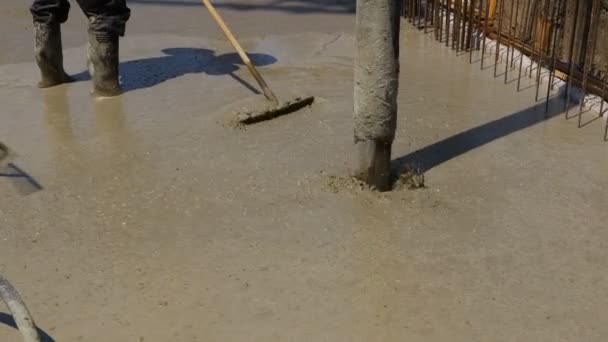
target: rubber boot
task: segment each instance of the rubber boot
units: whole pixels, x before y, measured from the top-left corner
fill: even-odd
[[[41,73],[41,81],[37,84],[41,88],[46,88],[72,81],[72,78],[64,72],[60,23],[48,24],[34,22],[35,40],[35,57]]]
[[[110,34],[89,33],[89,39],[87,55],[87,65],[92,78],[93,86],[93,94],[102,97],[110,97],[117,96],[123,93],[119,83],[118,65],[119,65],[119,36]]]

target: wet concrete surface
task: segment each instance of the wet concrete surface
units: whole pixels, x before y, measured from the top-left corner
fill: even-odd
[[[327,190],[330,176],[348,174],[352,149],[352,14],[224,9],[250,51],[259,55],[262,72],[281,98],[312,94],[318,98],[312,108],[238,131],[222,124],[234,109],[262,98],[244,84],[256,85],[219,35],[190,29],[195,26],[214,27],[204,12],[195,15],[192,6],[136,5],[129,35],[121,42],[123,80],[129,91],[121,98],[93,101],[84,69],[84,40],[69,38],[65,54],[66,70],[82,76],[80,82],[47,90],[36,89],[37,72],[28,48],[3,51],[0,69],[0,140],[11,149],[10,162],[37,181],[43,189],[33,189],[21,178],[0,177],[0,271],[20,290],[41,329],[57,341],[575,341],[604,341],[608,336],[608,248],[607,145],[601,142],[601,119],[577,130],[575,120],[565,120],[559,98],[552,100],[549,115],[545,116],[543,103],[534,103],[534,88],[519,92],[474,63],[406,26],[403,31],[399,125],[394,150],[395,164],[418,163],[425,171],[426,189],[380,194],[349,189]],[[3,40],[20,47],[30,33],[3,20]],[[145,31],[151,17],[168,20],[163,11],[177,18],[175,27],[162,33],[165,23]],[[63,29],[67,37],[84,36],[78,18]],[[0,324],[0,340],[19,340],[15,329]],[[0,7],[23,13],[20,3],[10,0]],[[12,20],[29,26],[29,18],[12,16]]]

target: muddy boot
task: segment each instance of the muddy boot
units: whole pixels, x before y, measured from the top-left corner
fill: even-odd
[[[89,39],[87,55],[87,65],[92,78],[93,86],[93,94],[102,97],[110,97],[119,95],[123,92],[120,86],[118,76],[119,52],[118,35],[89,33]]]
[[[41,88],[46,88],[72,81],[71,77],[65,73],[63,66],[63,60],[60,24],[46,24],[34,22],[35,38],[35,57],[41,73],[41,81],[37,84]]]

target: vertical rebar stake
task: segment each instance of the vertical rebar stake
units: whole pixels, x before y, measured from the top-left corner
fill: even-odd
[[[593,59],[595,52],[599,23],[598,21],[600,12],[600,4],[597,2],[600,0],[592,0],[592,13],[590,25],[592,31],[591,35],[591,39],[588,39],[587,52],[590,51],[584,65],[584,70],[582,87],[583,93],[583,99],[582,99],[579,111],[579,127],[581,126],[580,121],[581,123],[582,112],[584,104],[584,100],[587,93],[587,82],[589,73],[591,69],[593,63]]]
[[[462,21],[461,28],[462,26],[461,38],[460,36],[461,42],[461,50],[466,51],[467,51],[467,37],[468,37],[467,33],[470,23],[470,19],[466,19],[468,18],[468,6],[469,8],[468,0],[463,0]]]
[[[536,51],[536,47],[535,45],[537,40],[536,33],[538,26],[539,18],[538,20],[539,11],[538,9],[539,5],[539,1],[533,0],[532,13],[530,17],[531,23],[530,27],[531,37],[532,52],[530,57],[531,61],[529,68],[529,73],[526,74],[532,79],[534,66],[534,58]]]
[[[506,44],[507,48],[506,61],[504,83],[506,84],[508,80],[509,60],[509,48],[512,47],[513,43],[513,34],[514,36],[513,29],[513,22],[514,10],[515,0],[512,0],[511,5],[510,15],[509,26],[509,37],[507,45]]]
[[[433,5],[433,25],[435,37],[435,40],[439,40],[440,33],[441,27],[441,23],[439,19],[440,15],[439,0],[434,0]]]
[[[515,22],[513,26],[512,27],[512,35],[511,42],[512,44],[515,39],[517,35],[517,31],[519,20],[519,10],[520,0],[516,0],[515,18]],[[515,55],[515,50],[514,46],[511,50],[512,51],[511,56],[511,69],[515,68],[515,59],[514,61]]]
[[[526,1],[526,8],[524,14],[524,19],[522,32],[526,32],[530,21],[531,4],[530,0]],[[524,56],[522,52],[520,52],[520,62],[518,76],[517,89],[518,93],[521,89],[521,80],[523,64]],[[522,38],[522,42],[526,40],[524,34],[525,33],[521,33]]]
[[[484,63],[484,59],[486,47],[486,41],[488,33],[488,28],[489,6],[489,2],[492,0],[487,0],[486,3],[485,15],[484,19],[483,38],[482,43],[481,64],[481,68],[483,71]]]
[[[451,4],[452,6],[451,0],[446,0],[445,17],[445,46],[450,46],[450,16]]]
[[[604,104],[608,99],[606,95],[606,86],[608,82],[608,77],[604,77],[604,78],[602,81],[602,92],[601,99],[600,112],[600,116],[603,116],[604,112]],[[608,117],[607,119],[607,127],[608,125]]]
[[[424,0],[424,4],[423,8],[424,14],[424,32],[425,34],[428,33],[428,10],[429,6],[428,4],[428,0]]]
[[[561,46],[561,35],[563,31],[562,28],[563,12],[564,10],[562,6],[563,2],[562,0],[558,0],[557,8],[554,12],[551,19],[555,29],[553,33],[553,42],[551,48],[552,57],[551,58],[550,72],[545,103],[545,114],[547,114],[549,109],[549,103],[550,93],[553,87],[553,82],[555,74],[555,69],[557,57],[558,46]]]
[[[572,36],[570,42],[570,48],[568,62],[569,60],[569,65],[567,81],[565,95],[566,93],[565,106],[566,111],[565,116],[568,120],[569,109],[571,88],[573,79],[574,65],[573,57],[574,53],[575,39],[577,30],[578,22],[578,18],[580,6],[580,0],[576,0],[576,6],[573,24]]]
[[[548,26],[544,23],[549,20],[544,19],[549,17],[552,7],[554,7],[551,1],[547,0],[544,2],[546,3],[545,7],[541,13],[541,31],[539,49],[539,58],[537,68],[536,81],[537,79],[536,90],[536,95],[535,100],[538,101],[540,85],[542,83],[541,74],[544,56],[544,50],[545,36]]]
[[[494,77],[497,77],[497,73],[498,63],[500,52],[501,34],[503,22],[504,9],[504,5],[506,0],[501,0],[501,4],[500,11],[498,28],[497,32],[496,49],[495,61],[494,70]]]
[[[474,49],[473,33],[476,26],[476,21],[474,16],[475,12],[475,1],[477,0],[472,0],[470,1],[469,10],[469,16],[468,37],[469,59],[469,63],[472,64],[473,51]]]

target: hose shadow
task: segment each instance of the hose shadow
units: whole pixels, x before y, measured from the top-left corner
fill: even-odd
[[[18,329],[16,324],[12,315],[6,313],[0,312],[0,323],[13,328]],[[38,333],[41,339],[41,342],[55,342],[55,339],[54,339],[48,334],[44,331],[38,327],[37,326]]]
[[[169,48],[162,50],[164,56],[127,61],[120,63],[119,70],[123,88],[126,92],[155,86],[169,80],[189,74],[205,74],[213,76],[228,75],[255,94],[260,94],[256,88],[235,74],[244,64],[236,53],[231,53],[216,55],[213,50],[198,48]],[[252,53],[248,55],[254,65],[259,67],[273,64],[278,61],[275,57],[265,54]],[[92,79],[87,70],[72,76],[78,81],[83,81]]]
[[[537,124],[550,119],[564,112],[565,108],[564,105],[565,99],[561,96],[555,96],[549,100],[547,110],[545,111],[546,106],[545,102],[536,105],[518,112],[470,129],[447,138],[393,160],[392,164],[394,169],[399,170],[403,168],[407,165],[417,165],[422,173],[477,148],[504,137],[510,134]],[[570,102],[569,106],[576,106]]]

